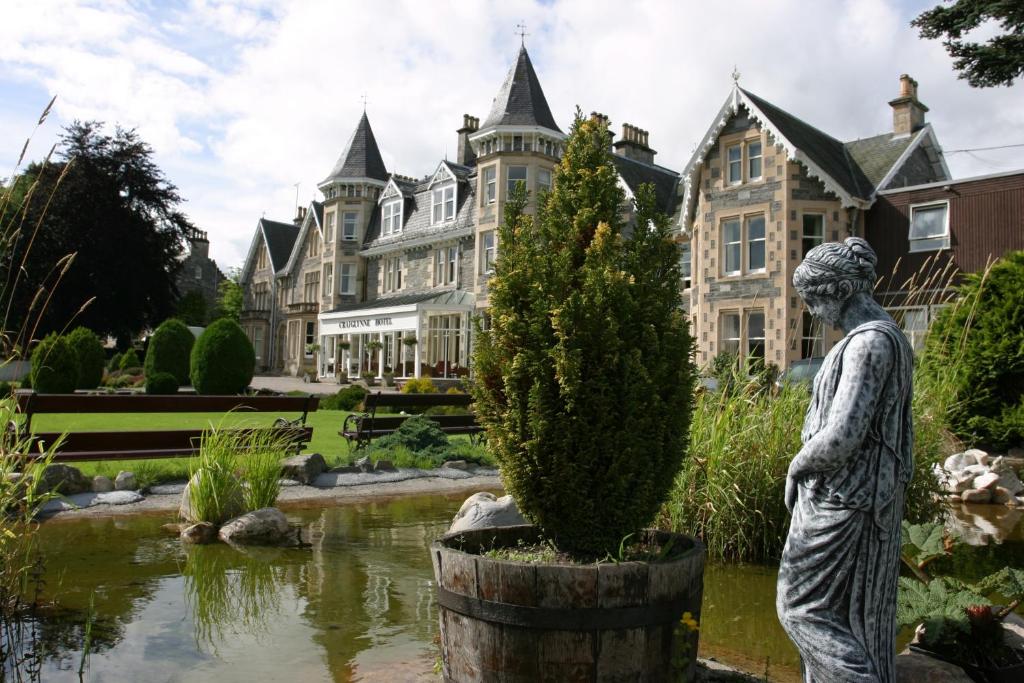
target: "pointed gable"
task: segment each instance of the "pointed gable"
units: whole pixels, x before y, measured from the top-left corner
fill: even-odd
[[[269,220],[264,218],[260,222],[260,227],[264,237],[269,254],[272,268],[276,272],[282,270],[288,261],[297,238],[300,227],[293,224]]]
[[[502,125],[525,126],[540,126],[561,133],[552,115],[537,76],[525,47],[521,47],[516,63],[512,67],[493,102],[491,110],[481,128]]]
[[[356,128],[338,159],[330,174],[323,182],[338,178],[369,178],[382,181],[387,181],[388,175],[366,113],[364,112]]]

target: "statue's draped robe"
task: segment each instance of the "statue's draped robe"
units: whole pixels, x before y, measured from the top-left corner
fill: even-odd
[[[777,606],[781,622],[800,652],[806,683],[893,683],[896,596],[901,542],[900,533],[905,491],[912,472],[912,351],[902,331],[892,321],[872,321],[855,328],[828,354],[814,383],[813,394],[802,432],[804,444],[829,423],[831,405],[843,372],[844,353],[852,337],[872,330],[885,336],[892,350],[891,359],[875,405],[868,434],[857,452],[844,464],[832,471],[814,474],[801,480],[779,572]]]

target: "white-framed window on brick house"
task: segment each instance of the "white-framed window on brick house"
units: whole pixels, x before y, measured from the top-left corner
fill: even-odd
[[[746,267],[748,272],[764,272],[766,268],[766,246],[765,217],[761,215],[746,217],[747,261]]]
[[[497,179],[496,166],[489,166],[483,170],[484,190],[484,204],[491,204],[496,202],[496,191]]]
[[[451,285],[456,284],[458,269],[459,252],[457,246],[453,246],[443,247],[435,251],[434,264],[434,285]]]
[[[823,328],[820,320],[816,319],[809,311],[804,310],[802,314],[801,329],[801,358],[805,359],[809,358],[820,357],[824,355],[824,349]]]
[[[725,353],[729,353],[739,356],[740,351],[741,337],[740,321],[741,319],[739,312],[732,311],[721,313],[719,325],[719,344],[720,352]]]
[[[527,166],[509,166],[507,169],[507,176],[506,197],[511,197],[518,184],[522,183],[525,188],[528,178]]]
[[[680,244],[680,262],[681,284],[683,290],[691,289],[692,285],[692,250],[690,242],[684,242]]]
[[[355,264],[347,263],[341,263],[339,270],[339,293],[345,295],[351,295],[355,293],[355,289],[354,285],[355,279]]]
[[[550,192],[552,185],[552,175],[550,170],[546,169],[538,169],[537,174],[537,191],[538,195],[542,192]]]
[[[387,236],[400,233],[402,229],[402,208],[403,200],[401,198],[389,201],[383,205],[382,212],[382,235]]]
[[[748,142],[746,146],[747,158],[747,181],[761,180],[763,174],[762,167],[762,144],[760,140]]]
[[[346,241],[351,241],[356,240],[358,213],[356,212],[346,212],[343,214],[342,229],[342,239]]]
[[[480,251],[481,255],[480,274],[488,274],[494,272],[494,264],[496,257],[496,234],[494,230],[491,230],[480,233]]]
[[[335,218],[335,213],[332,212],[325,215],[325,243],[330,243],[334,240]]]
[[[802,256],[805,256],[813,248],[824,242],[825,228],[825,215],[818,213],[805,213],[802,217]]]
[[[399,291],[402,287],[402,277],[401,258],[398,256],[385,258],[383,263],[384,271],[384,291],[388,292]]]
[[[452,184],[447,186],[434,189],[432,192],[432,224],[436,224],[455,219],[455,185]]]
[[[764,214],[756,214],[742,218],[736,217],[724,220],[721,225],[721,259],[723,275],[730,276],[766,272],[766,231]]]
[[[313,321],[306,321],[305,325],[304,346],[304,354],[307,359],[314,357],[314,352],[313,348],[316,342],[316,323]]]
[[[328,297],[333,294],[333,264],[325,264],[323,267],[323,279],[324,285],[323,292],[323,296]]]
[[[764,311],[760,309],[747,311],[746,316],[746,357],[748,360],[752,358],[765,358],[765,316]]]
[[[727,167],[726,171],[728,184],[732,185],[742,183],[742,145],[738,144],[726,147],[726,161]]]
[[[933,251],[950,248],[949,225],[949,201],[943,201],[924,204],[910,205],[909,252]]]
[[[725,275],[739,275],[742,271],[742,224],[739,218],[725,220],[722,225],[722,245],[723,253],[722,262]]]

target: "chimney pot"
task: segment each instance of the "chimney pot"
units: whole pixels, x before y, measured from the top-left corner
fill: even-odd
[[[916,131],[925,125],[925,114],[929,109],[918,100],[918,84],[909,74],[900,74],[900,95],[889,102],[893,112],[893,133],[898,136],[909,135]]]

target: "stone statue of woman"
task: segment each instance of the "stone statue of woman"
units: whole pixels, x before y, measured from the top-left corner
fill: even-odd
[[[814,382],[812,398],[802,430],[802,447],[789,466],[785,497],[792,519],[780,566],[777,589],[777,610],[781,623],[801,654],[804,683],[894,683],[895,613],[904,495],[912,473],[912,349],[901,330],[871,296],[877,257],[866,241],[852,236],[843,243],[826,243],[811,249],[794,273],[793,283],[812,314],[825,323],[842,329],[846,336],[828,354]]]

